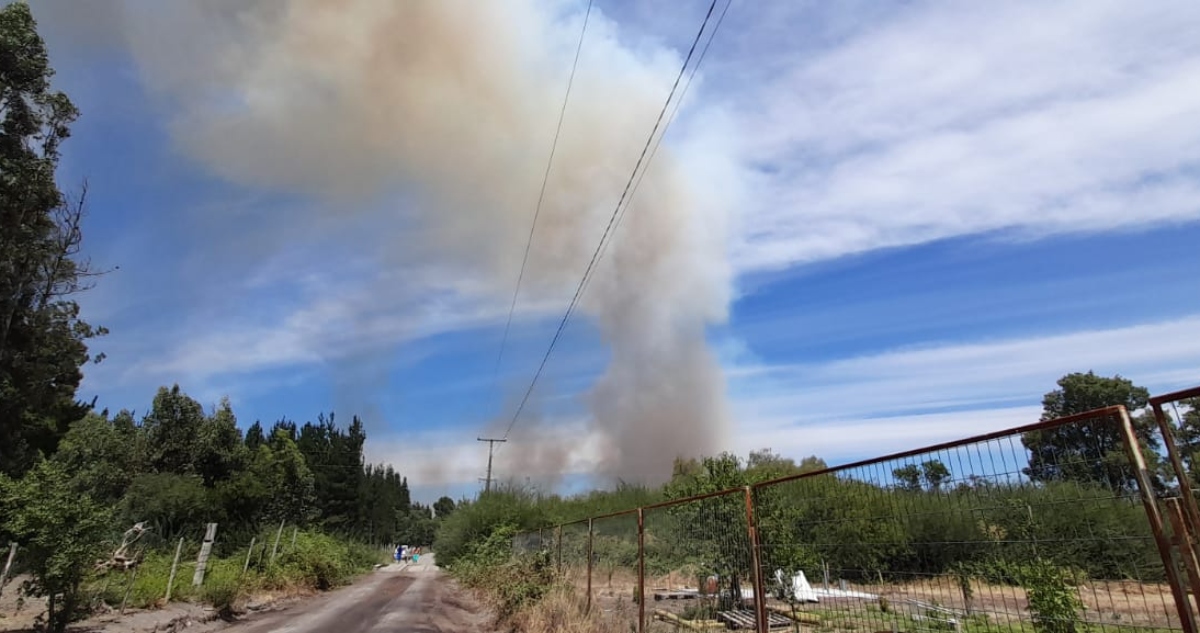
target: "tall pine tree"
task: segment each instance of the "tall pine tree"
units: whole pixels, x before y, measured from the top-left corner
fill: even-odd
[[[0,472],[17,475],[29,469],[39,456],[52,453],[71,422],[81,419],[89,408],[74,399],[82,377],[81,368],[91,358],[85,341],[104,332],[83,321],[73,295],[85,289],[91,273],[88,263],[80,256],[84,195],[70,201],[59,189],[55,177],[61,142],[66,139],[79,112],[64,93],[51,89],[50,80],[53,74],[44,45],[28,6],[20,1],[0,8]]]

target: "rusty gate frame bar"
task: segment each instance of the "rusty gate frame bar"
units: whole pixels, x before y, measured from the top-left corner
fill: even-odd
[[[748,485],[744,487],[747,527],[751,557],[752,571],[752,583],[754,587],[756,630],[762,633],[769,633],[769,628],[766,607],[766,594],[760,559],[759,544],[757,525],[755,519],[755,506],[753,496],[753,489]]]
[[[1190,533],[1179,498],[1166,498],[1167,514],[1171,526],[1175,544],[1179,550],[1189,583],[1192,596],[1200,596],[1200,564],[1197,560],[1196,554],[1191,542],[1193,535]]]
[[[556,568],[558,576],[562,576],[564,571],[563,566],[562,548],[563,542],[563,525],[559,524],[556,528]]]
[[[637,629],[638,633],[643,633],[645,629],[645,558],[644,535],[644,508],[637,508],[638,543],[638,624]]]
[[[1162,517],[1152,488],[1148,471],[1132,421],[1126,408],[1118,404],[1116,412],[1127,455],[1134,469],[1135,478],[1155,542],[1164,566],[1164,570],[1174,598],[1181,625],[1185,633],[1197,633],[1196,619],[1173,558],[1171,546],[1165,534]]]
[[[1200,510],[1192,490],[1190,481],[1175,444],[1175,435],[1167,418],[1162,405],[1168,403],[1173,403],[1186,399],[1200,397],[1200,387],[1187,389],[1151,397],[1149,403],[1166,447],[1169,460],[1176,475],[1177,481],[1184,506],[1193,534],[1200,534]],[[1196,600],[1200,600],[1199,594]]]
[[[585,615],[590,614],[592,602],[592,585],[593,563],[593,519],[589,518],[587,521],[588,530],[587,545],[587,590],[585,611]]]

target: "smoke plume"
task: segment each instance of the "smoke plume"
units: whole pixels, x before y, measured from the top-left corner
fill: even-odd
[[[127,35],[147,86],[176,113],[170,129],[181,148],[220,177],[248,186],[313,195],[323,200],[320,213],[370,225],[370,240],[390,270],[436,270],[446,278],[476,280],[488,303],[506,308],[516,279],[583,15],[577,4],[432,0],[426,2],[298,0],[290,2],[216,2],[143,5],[125,15]],[[669,475],[672,456],[712,453],[723,448],[728,425],[723,375],[706,341],[706,326],[724,320],[731,293],[725,237],[727,213],[733,201],[720,157],[728,153],[719,125],[704,125],[695,123],[660,148],[581,305],[611,349],[611,363],[589,396],[592,432],[602,439],[601,469],[611,475],[653,482]],[[605,226],[682,61],[679,52],[623,43],[615,24],[593,10],[522,290],[522,303],[554,300],[565,306]],[[575,443],[563,442],[562,457],[539,453],[538,460],[566,464]],[[312,221],[303,216],[282,219],[292,224]],[[515,442],[504,451],[520,454]]]

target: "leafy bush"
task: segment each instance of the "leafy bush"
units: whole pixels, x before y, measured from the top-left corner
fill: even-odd
[[[507,619],[542,599],[555,584],[556,578],[553,564],[548,551],[541,551],[519,556],[512,556],[511,541],[517,530],[511,523],[495,527],[490,535],[484,540],[469,544],[450,569],[455,576],[468,587],[484,590],[493,603],[500,617]]]
[[[321,533],[305,531],[297,533],[295,547],[288,545],[285,550],[267,570],[264,582],[271,587],[297,586],[309,587],[323,591],[345,584],[356,574],[369,569],[374,562],[374,557],[367,547],[354,546]]]
[[[18,482],[0,478],[0,506],[21,509],[6,518],[6,528],[22,545],[31,578],[26,584],[26,592],[48,597],[48,623],[51,630],[62,631],[84,606],[82,587],[92,566],[102,550],[101,544],[109,523],[109,510],[72,488],[70,475],[61,466],[44,460]]]
[[[1032,614],[1035,628],[1040,633],[1076,633],[1083,604],[1073,584],[1070,574],[1061,568],[1044,559],[1039,558],[1023,568],[1021,582],[1026,591],[1029,609]]]
[[[483,494],[476,502],[462,504],[450,517],[444,520],[437,533],[433,548],[438,552],[439,564],[446,568],[453,568],[460,558],[468,554],[477,556],[481,553],[471,549],[483,544],[501,527],[510,527],[509,540],[505,545],[505,556],[511,549],[511,536],[518,530],[536,529],[547,522],[547,516],[539,503],[540,499],[532,492],[513,488]]]

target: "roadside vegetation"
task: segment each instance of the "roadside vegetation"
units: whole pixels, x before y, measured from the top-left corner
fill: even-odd
[[[516,630],[624,631],[636,608],[637,525],[635,518],[597,520],[592,527],[593,585],[607,595],[603,607],[584,615],[586,596],[579,576],[587,561],[586,524],[565,527],[560,546],[555,526],[621,510],[735,488],[802,473],[817,473],[800,481],[757,489],[754,508],[765,566],[789,575],[803,570],[815,584],[823,569],[870,592],[920,584],[969,612],[973,601],[980,612],[963,621],[967,630],[997,630],[987,611],[1009,607],[986,604],[990,594],[1020,596],[1021,621],[1002,628],[1055,633],[1081,632],[1103,617],[1107,628],[1164,626],[1132,623],[1110,600],[1125,600],[1131,609],[1148,609],[1166,599],[1165,574],[1115,425],[1091,422],[1018,436],[1004,452],[1025,450],[1024,462],[996,462],[965,473],[965,462],[931,456],[868,476],[819,474],[827,465],[816,456],[797,462],[764,450],[744,460],[729,454],[698,460],[678,460],[671,480],[657,488],[624,487],[567,499],[520,488],[501,489],[463,506],[438,531],[439,558],[461,582],[482,592]],[[645,512],[647,583],[696,586],[704,576],[722,577],[721,594],[709,609],[732,607],[751,582],[743,495],[735,494]],[[1149,393],[1123,377],[1101,377],[1089,372],[1065,375],[1043,400],[1045,420],[1121,403],[1135,413],[1134,428],[1145,449],[1153,491],[1162,498],[1177,494],[1151,417],[1144,413]],[[1193,485],[1200,484],[1200,402],[1185,402],[1177,421],[1177,440]],[[898,616],[883,599],[847,622],[847,628],[886,627]],[[824,614],[827,627],[850,616],[832,612]]]

